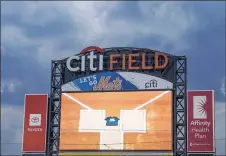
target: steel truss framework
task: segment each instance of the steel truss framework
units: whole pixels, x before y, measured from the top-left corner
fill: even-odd
[[[187,72],[186,61],[186,57],[175,57],[175,62],[174,66],[175,70],[174,89],[175,89],[174,94],[174,150],[174,155],[183,155],[183,156],[187,155]]]
[[[170,68],[173,68],[174,74],[173,82],[174,86],[174,94],[173,115],[174,120],[173,123],[173,151],[174,155],[183,156],[187,155],[187,114],[187,82],[186,57],[182,56],[174,56],[170,58],[172,58],[173,62],[170,66]],[[46,154],[47,156],[58,155],[59,151],[60,131],[61,104],[61,85],[65,83],[65,73],[66,68],[65,64],[65,60],[59,60],[55,61],[52,61],[51,70],[51,87],[49,101],[49,105],[48,118],[49,116],[48,125],[48,132],[46,145],[47,147]],[[120,52],[123,48],[106,48],[108,50],[116,52],[116,51]],[[124,48],[125,49],[132,51],[133,48]],[[166,70],[162,72],[163,74],[169,72]],[[89,72],[85,75],[93,74],[93,72]],[[104,69],[105,71],[109,71],[109,69]],[[84,74],[79,76],[85,76]],[[143,49],[138,49],[141,50]],[[156,51],[151,51],[154,52]]]

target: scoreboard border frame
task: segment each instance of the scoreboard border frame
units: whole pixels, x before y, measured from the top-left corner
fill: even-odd
[[[174,72],[173,89],[173,146],[173,151],[172,151],[174,155],[187,155],[187,60],[185,56],[173,56],[172,58],[174,63],[172,67]],[[56,60],[51,62],[51,76],[50,95],[49,99],[48,122],[48,126],[46,148],[47,146],[46,154],[47,156],[58,155],[59,153],[60,128],[60,123],[61,101],[61,87],[64,81],[64,76],[65,64],[64,60]],[[118,48],[112,48],[114,50]],[[90,74],[94,74],[91,71]],[[131,48],[131,52],[132,50],[134,48]],[[153,150],[149,152],[154,152]],[[135,90],[138,91],[140,90]]]

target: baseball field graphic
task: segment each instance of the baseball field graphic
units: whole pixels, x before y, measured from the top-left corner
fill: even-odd
[[[172,91],[125,91],[123,92],[84,92],[62,93],[61,98],[61,112],[60,135],[60,150],[172,150]]]

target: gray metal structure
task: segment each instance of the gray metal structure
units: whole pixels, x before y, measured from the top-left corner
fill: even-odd
[[[168,65],[165,69],[158,71],[155,70],[151,71],[143,71],[145,70],[133,71],[148,74],[162,78],[167,80],[173,83],[173,96],[174,101],[173,106],[173,151],[174,155],[183,156],[187,155],[187,113],[186,115],[187,109],[187,77],[186,56],[175,56],[167,54],[169,61]],[[49,101],[48,119],[48,129],[47,140],[46,145],[47,147],[46,156],[59,155],[60,128],[61,108],[61,86],[66,83],[76,78],[78,78],[96,73],[91,71],[72,73],[66,69],[66,59],[60,60],[52,61],[51,70],[51,85]],[[123,47],[116,47],[112,48],[104,48],[104,71],[110,71],[108,64],[109,60],[109,55],[117,53],[120,54],[138,53],[140,52],[144,53],[148,56],[146,61],[147,65],[153,64],[153,57],[156,51],[148,49],[141,48]],[[118,63],[115,67],[115,71],[121,71],[120,66],[121,63],[119,59]],[[138,58],[137,62],[132,65],[137,65],[141,64],[141,58]],[[159,61],[162,62],[161,58]],[[79,64],[78,62],[74,64]],[[95,53],[98,55],[98,52]],[[88,66],[88,64],[85,65]]]

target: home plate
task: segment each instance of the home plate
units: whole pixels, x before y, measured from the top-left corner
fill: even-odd
[[[101,132],[100,141],[100,150],[123,150],[123,132],[119,131],[111,131],[107,130],[109,131],[103,131]]]

